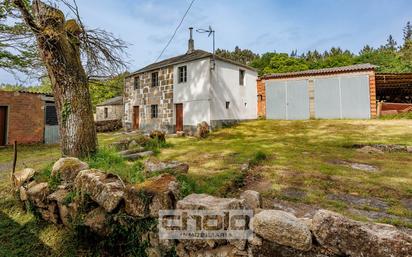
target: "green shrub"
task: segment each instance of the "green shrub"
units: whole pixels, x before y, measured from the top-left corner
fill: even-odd
[[[260,164],[262,162],[268,158],[267,154],[261,151],[257,151],[254,155],[252,159],[251,159],[249,163],[251,166],[255,166]]]
[[[379,117],[379,119],[385,120],[402,119],[412,119],[412,112],[408,112],[404,113],[395,114],[391,115],[387,115]]]
[[[196,181],[188,176],[184,175],[178,175],[176,178],[178,181],[181,187],[180,191],[181,195],[182,198],[192,193],[195,193],[196,191],[197,184]]]

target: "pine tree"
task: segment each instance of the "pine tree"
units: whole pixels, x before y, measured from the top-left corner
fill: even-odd
[[[384,48],[392,51],[395,51],[397,47],[397,43],[394,39],[392,35],[388,35],[390,36],[388,37],[386,45],[385,44]]]
[[[410,21],[409,20],[403,30],[404,37],[403,38],[405,42],[411,40],[412,40],[412,26]]]

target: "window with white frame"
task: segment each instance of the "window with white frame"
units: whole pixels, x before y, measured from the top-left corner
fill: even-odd
[[[178,67],[178,83],[183,83],[187,82],[187,66],[182,66]]]

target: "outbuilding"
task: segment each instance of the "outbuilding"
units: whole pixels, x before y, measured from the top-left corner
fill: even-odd
[[[48,94],[22,91],[0,91],[0,146],[9,145],[16,141],[23,144],[40,143],[53,144],[59,142],[59,132],[58,123],[54,99],[52,95]]]
[[[111,98],[101,103],[96,106],[96,121],[121,120],[123,116],[124,112],[123,103],[123,97],[121,96],[116,96],[118,97]]]
[[[267,75],[258,79],[257,90],[258,88],[258,115],[271,119],[299,120],[312,119],[368,119],[376,117],[377,110],[376,97],[375,70],[376,66],[369,64],[359,64],[348,66],[295,72]]]

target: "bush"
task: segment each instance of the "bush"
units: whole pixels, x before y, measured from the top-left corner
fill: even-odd
[[[161,143],[166,143],[166,134],[164,132],[157,130],[155,130],[150,133],[150,138],[153,139],[154,139]]]
[[[261,151],[257,151],[254,155],[252,159],[251,159],[249,163],[251,166],[255,166],[260,164],[262,162],[268,158],[266,153],[265,153]]]

